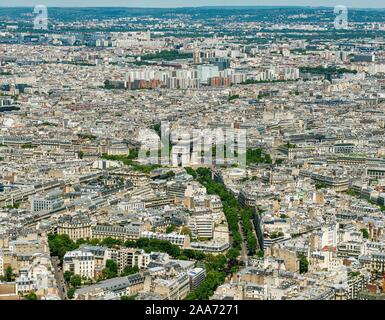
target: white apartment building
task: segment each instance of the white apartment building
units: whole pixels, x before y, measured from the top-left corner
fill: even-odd
[[[60,208],[63,204],[63,200],[58,198],[43,198],[33,197],[31,201],[31,210],[32,212],[51,211],[55,209]]]
[[[200,216],[194,216],[190,218],[189,226],[191,230],[193,238],[200,238],[209,239],[213,238],[214,225],[213,218],[211,215],[204,215]]]
[[[146,268],[150,262],[150,254],[144,252],[144,250],[135,248],[127,248],[117,249],[109,248],[107,251],[108,259],[114,260],[117,264],[118,268],[118,273],[122,273],[126,266],[134,267],[136,266],[140,269]]]
[[[208,79],[214,77],[218,77],[219,75],[219,70],[218,66],[210,65],[200,65],[197,67],[197,71],[198,77],[201,83],[206,84],[208,83]]]
[[[140,235],[140,237],[152,239],[156,239],[170,241],[172,244],[177,245],[181,247],[187,247],[189,244],[189,236],[187,235],[182,235],[175,233],[164,234],[162,233],[157,233],[149,231],[142,231]]]
[[[69,271],[73,273],[82,277],[90,278],[94,278],[95,267],[94,256],[91,252],[85,252],[81,250],[73,250],[75,251],[68,252],[64,255],[63,264],[63,271]]]
[[[190,290],[194,290],[199,287],[200,284],[204,281],[206,277],[206,273],[205,269],[201,268],[195,268],[191,270],[188,272],[190,279]]]
[[[141,211],[145,209],[145,204],[142,200],[138,198],[138,199],[133,198],[128,201],[124,201],[120,202],[117,206],[120,211],[125,212],[130,212]]]

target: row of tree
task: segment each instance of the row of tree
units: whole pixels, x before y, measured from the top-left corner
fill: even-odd
[[[239,254],[239,250],[231,249],[226,256],[222,255],[215,256],[210,254],[207,255],[199,251],[188,249],[181,249],[177,246],[172,244],[168,241],[163,240],[142,238],[135,241],[129,241],[123,242],[117,239],[107,238],[102,241],[80,239],[74,243],[67,235],[58,235],[50,234],[48,238],[51,254],[58,255],[62,259],[66,250],[74,250],[82,244],[102,245],[110,247],[121,245],[128,247],[144,249],[147,252],[165,252],[177,259],[198,261],[208,271],[207,277],[198,289],[189,295],[189,299],[205,299],[211,296],[213,292],[219,284],[223,283],[226,273],[231,271],[227,262],[232,260],[232,266],[236,265],[235,260]],[[97,281],[113,278],[119,276],[126,276],[135,273],[139,271],[138,267],[126,266],[122,273],[118,274],[118,267],[115,261],[111,260],[107,260],[106,265]],[[75,291],[87,279],[83,279],[78,275],[73,274],[72,272],[66,271],[63,275],[68,287],[67,295],[69,299],[73,298]]]
[[[239,218],[242,217],[245,231],[248,241],[248,245],[249,251],[254,252],[257,244],[255,237],[252,231],[251,222],[250,222],[252,211],[248,209],[241,208],[237,200],[226,188],[223,184],[216,182],[212,179],[212,171],[206,168],[198,168],[196,171],[189,167],[185,170],[206,188],[208,194],[215,194],[219,196],[222,202],[224,213],[226,217],[230,231],[232,235],[232,248],[228,251],[226,255],[207,255],[204,261],[204,265],[207,272],[207,277],[197,289],[190,293],[186,298],[190,300],[204,300],[210,298],[218,286],[224,283],[226,277],[237,271],[239,264],[237,258],[239,257],[242,240],[239,228]]]
[[[193,260],[206,269],[207,273],[207,277],[197,289],[189,294],[188,299],[208,299],[219,285],[223,283],[226,276],[237,270],[238,266],[237,258],[239,255],[239,249],[235,248],[230,249],[226,255],[219,255],[205,254],[202,252],[190,249],[181,249],[167,241],[163,240],[142,238],[135,241],[127,241],[123,243],[119,240],[115,239],[107,238],[100,242],[94,240],[79,240],[75,243],[66,235],[57,235],[49,234],[49,241],[51,252],[62,252],[67,248],[76,249],[80,244],[89,243],[94,245],[97,244],[108,246],[124,245],[124,246],[143,249],[147,252],[155,251],[169,253],[173,258],[185,260]],[[112,278],[119,276],[126,276],[135,273],[140,270],[136,267],[127,266],[122,273],[118,274],[118,268],[116,264],[113,260],[107,260],[106,265],[97,281]],[[75,275],[67,270],[64,274],[64,278],[69,288],[67,292],[68,299],[72,299],[76,290],[87,279],[82,279],[79,275]],[[58,245],[59,243],[60,247],[54,247]]]
[[[72,251],[80,247],[81,244],[98,245],[108,247],[110,248],[117,245],[122,245],[124,244],[121,240],[108,237],[100,241],[99,239],[79,239],[75,242],[70,239],[68,235],[64,234],[58,235],[60,234],[54,234],[50,233],[48,236],[48,242],[50,250],[51,256],[58,256],[62,262],[64,256],[66,252]]]
[[[129,166],[135,171],[146,173],[150,173],[153,169],[159,168],[160,166],[155,164],[153,165],[144,165],[136,163],[137,162],[134,161],[138,159],[139,151],[138,149],[131,149],[129,154],[128,156],[118,155],[112,155],[104,154],[102,155],[102,159],[114,161],[119,161],[123,163],[125,165]]]
[[[253,210],[252,208],[248,208],[246,209],[241,209],[240,211],[241,219],[242,217],[243,228],[247,242],[247,248],[250,254],[255,254],[256,252],[257,242],[252,225],[251,220],[253,216]]]
[[[65,271],[63,275],[63,276],[68,288],[67,293],[67,295],[68,299],[72,299],[76,290],[76,289],[80,287],[83,281],[82,277],[80,275],[76,275],[73,273],[69,271]]]
[[[207,274],[205,279],[196,290],[190,292],[186,299],[189,300],[205,300],[212,296],[217,287],[222,284],[225,280],[226,276],[227,258],[223,255],[216,255],[218,256],[211,255],[207,255],[205,261],[205,267]]]
[[[250,148],[246,150],[246,161],[247,165],[254,164],[264,163],[268,164],[272,164],[272,159],[270,155],[269,154],[265,154],[263,153],[261,148],[251,149]]]
[[[335,66],[327,67],[319,66],[315,66],[317,67],[300,67],[300,72],[303,73],[308,73],[320,75],[340,74],[349,73],[356,74],[357,72],[356,70],[352,70],[344,68],[340,68]]]
[[[220,183],[215,182],[212,178],[212,173],[210,169],[204,168],[198,168],[196,171],[191,168],[188,168],[187,171],[190,175],[194,171],[193,177],[194,175],[200,183],[206,188],[208,194],[215,194],[219,196],[222,202],[223,208],[224,213],[228,223],[229,230],[232,235],[232,247],[240,250],[242,241],[242,238],[240,233],[238,224],[239,220],[238,213],[238,202],[232,194],[227,190],[225,186]]]
[[[174,258],[185,260],[193,259],[199,261],[205,259],[205,254],[199,251],[188,249],[182,249],[166,240],[153,239],[141,238],[135,241],[131,241],[131,240],[124,242],[122,240],[109,237],[106,238],[101,241],[97,239],[80,239],[75,242],[70,239],[68,235],[49,234],[48,237],[49,248],[52,256],[58,256],[61,262],[66,252],[76,250],[80,245],[84,244],[97,245],[109,247],[122,246],[133,248],[143,249],[146,252],[163,252],[167,253]]]
[[[114,278],[120,276],[127,276],[139,272],[139,268],[137,266],[131,267],[133,266],[126,266],[122,273],[118,274],[118,267],[115,261],[111,260],[107,260],[106,265],[101,274],[96,281],[97,282],[108,279]],[[77,288],[78,288],[83,284],[89,284],[93,283],[93,281],[84,277],[83,278],[79,275],[77,275],[70,271],[65,271],[63,276],[68,288],[67,293],[67,298],[72,299]]]
[[[250,254],[255,254],[257,245],[257,240],[254,233],[251,222],[253,210],[249,208],[242,208],[233,194],[230,193],[224,185],[213,180],[211,170],[206,168],[198,168],[195,173],[198,181],[206,187],[208,193],[218,195],[221,199],[223,206],[224,213],[226,217],[233,240],[232,244],[233,248],[240,250],[242,241],[242,238],[239,229],[239,219],[242,219],[244,233],[247,240],[247,247]],[[191,172],[192,168],[188,168],[187,172]]]

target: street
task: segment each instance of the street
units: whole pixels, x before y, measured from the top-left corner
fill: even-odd
[[[59,295],[62,300],[67,300],[67,295],[66,286],[63,274],[63,272],[60,266],[59,265],[59,261],[58,257],[51,257],[51,260],[54,270],[55,277],[59,291]]]

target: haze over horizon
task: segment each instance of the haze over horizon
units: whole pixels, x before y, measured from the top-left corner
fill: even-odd
[[[377,0],[368,0],[364,2],[357,0],[342,0],[338,1],[328,0],[321,0],[317,1],[313,0],[284,1],[278,0],[263,1],[253,0],[240,0],[242,1],[227,0],[143,0],[139,1],[129,0],[73,0],[13,0],[12,3],[6,4],[1,4],[2,7],[15,7],[26,6],[30,7],[40,4],[48,6],[63,7],[143,7],[162,8],[185,7],[214,6],[293,6],[332,7],[339,5],[345,5],[354,8],[385,8],[385,3]]]

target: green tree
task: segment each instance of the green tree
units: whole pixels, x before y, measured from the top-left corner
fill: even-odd
[[[110,238],[112,237],[108,237],[104,239],[103,239],[100,244],[100,245],[109,247],[110,248],[118,245],[122,245],[122,241],[118,239]]]
[[[219,271],[217,270],[222,270],[225,268],[227,260],[225,256],[223,254],[215,255],[210,254],[206,255],[206,267],[208,270]]]
[[[73,287],[69,288],[67,291],[67,295],[68,299],[72,299],[74,296],[75,290],[77,290]]]
[[[106,267],[110,269],[111,271],[116,273],[118,269],[117,265],[115,261],[109,259],[109,260],[106,261]]]
[[[137,296],[137,294],[134,295],[126,296],[127,295],[121,296],[121,300],[135,300]]]
[[[111,155],[103,154],[101,158],[103,159],[123,162],[123,164],[129,166],[135,171],[146,173],[150,173],[152,170],[160,167],[161,166],[156,164],[152,165],[142,165],[134,162],[134,160],[138,158],[138,154],[139,150],[137,149],[134,149],[130,150],[130,154],[128,156],[116,155]]]
[[[360,230],[362,234],[363,238],[368,239],[369,237],[369,233],[367,229],[365,228],[361,229]]]
[[[317,190],[327,188],[327,185],[324,183],[317,182],[315,185],[315,186]]]
[[[70,283],[72,287],[76,288],[81,286],[82,280],[80,275],[73,275],[70,280]]]
[[[65,271],[63,275],[65,282],[69,283],[71,279],[71,278],[74,274],[70,271]]]
[[[264,162],[268,164],[272,164],[272,159],[270,155],[269,154],[265,154],[265,157]]]
[[[214,292],[218,286],[224,282],[226,276],[224,272],[214,271],[210,271],[207,275],[206,279],[202,282],[198,288],[187,295],[186,299],[189,300],[206,300],[213,295]]]
[[[166,178],[169,179],[176,177],[175,176],[175,172],[171,171],[168,171],[166,174]]]
[[[128,240],[124,243],[125,248],[126,247],[131,248],[135,248],[136,246],[136,241]]]
[[[197,174],[195,170],[190,167],[185,167],[186,172],[190,175],[195,179],[197,176]]]
[[[15,280],[15,276],[13,270],[11,266],[9,266],[5,269],[4,274],[4,278],[5,282],[13,282]]]
[[[349,188],[346,192],[348,195],[353,196],[358,196],[359,195],[356,191],[351,188]]]
[[[308,272],[308,264],[309,264],[307,259],[305,255],[302,252],[299,256],[299,272],[302,274]]]
[[[61,261],[62,261],[64,256],[66,252],[74,250],[78,248],[78,245],[70,239],[68,235],[64,234],[60,235],[56,234],[49,234],[48,237],[48,242],[50,250],[51,256],[58,256]]]
[[[118,267],[115,261],[109,259],[109,260],[106,261],[106,266],[102,271],[103,277],[107,279],[117,277],[118,273]]]
[[[263,154],[261,148],[251,149],[250,148],[246,150],[246,162],[248,165],[252,164],[256,164],[263,163],[272,164],[272,159],[270,155],[268,154]]]
[[[35,292],[31,291],[26,297],[25,295],[25,299],[28,300],[38,300],[37,295],[36,296]]]
[[[176,225],[172,224],[166,228],[166,233],[170,233],[176,230]]]
[[[189,249],[184,249],[181,253],[181,255],[187,258],[187,259],[191,259],[199,261],[205,260],[206,256],[203,252],[195,250]],[[178,258],[181,259],[181,256]]]
[[[290,144],[292,143],[288,142],[287,141],[286,146],[288,149],[293,149],[297,147],[295,144]]]
[[[189,235],[190,238],[192,238],[192,234],[191,229],[187,226],[183,226],[181,229],[180,233],[183,235]]]
[[[140,272],[139,271],[139,270],[138,266],[133,266],[135,267],[130,266],[126,266],[123,271],[121,275],[122,276],[126,276]]]
[[[152,129],[156,132],[159,137],[161,137],[161,123],[158,123],[154,124],[152,127],[151,125],[151,129]]]
[[[233,260],[237,259],[240,254],[240,250],[236,248],[232,248],[227,252],[226,256],[228,259],[232,259]]]
[[[168,61],[172,61],[178,59],[183,59],[192,58],[193,54],[190,52],[187,53],[178,51],[179,50],[164,50],[154,53],[144,54],[146,55],[141,56],[141,61],[158,60]]]
[[[130,247],[135,247],[143,249],[147,252],[155,251],[164,252],[168,253],[171,256],[175,258],[180,256],[181,252],[180,248],[176,245],[174,245],[170,242],[165,240],[151,239],[144,238],[140,238],[135,243],[129,242],[125,244],[129,244]]]
[[[228,101],[230,101],[235,100],[240,98],[241,97],[237,94],[233,94],[235,95],[230,95],[228,99]]]

